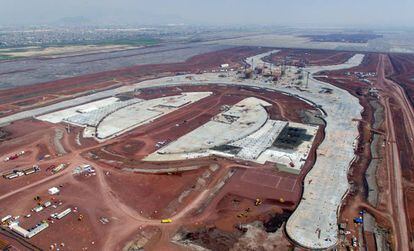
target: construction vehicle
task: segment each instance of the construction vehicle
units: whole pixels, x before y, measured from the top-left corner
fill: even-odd
[[[172,223],[172,219],[168,218],[169,219],[163,219],[162,218],[161,223]]]
[[[68,166],[65,164],[61,164],[56,167],[52,169],[52,173],[54,174],[62,170]]]
[[[240,213],[236,215],[238,218],[242,218],[243,217],[247,218],[248,217],[248,213],[246,212],[242,212],[244,213]]]
[[[258,206],[262,204],[262,203],[261,199],[257,198],[256,197],[255,206]]]
[[[81,213],[78,217],[78,221],[82,221],[84,217]]]
[[[25,154],[25,151],[21,151],[21,152],[14,154],[11,155],[5,158],[4,161],[5,162],[16,159]]]

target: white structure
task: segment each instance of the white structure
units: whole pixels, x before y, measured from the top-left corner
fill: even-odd
[[[48,188],[48,193],[51,195],[55,195],[59,193],[60,191],[57,187],[53,187],[49,189]]]
[[[16,221],[14,222],[13,222],[9,224],[9,228],[20,235],[26,238],[29,236],[29,231],[28,231],[20,226],[19,227],[19,223]]]
[[[100,121],[96,128],[96,138],[103,140],[113,137],[144,124],[149,123],[158,118],[185,106],[200,100],[209,96],[213,93],[210,92],[190,92],[179,95],[166,97],[149,100],[127,106],[108,115]]]
[[[279,168],[282,170],[298,174],[301,170],[307,159],[311,149],[316,134],[319,128],[318,126],[308,125],[299,123],[289,122],[289,127],[293,127],[298,128],[305,129],[307,135],[311,136],[311,139],[302,142],[300,145],[293,149],[287,149],[275,147],[271,147],[262,152],[262,154],[258,157],[257,162],[264,163],[268,161],[271,162],[277,163]]]
[[[80,110],[78,110],[78,114],[65,118],[64,117],[64,121],[77,125],[82,126],[87,126],[96,127],[104,117],[120,109],[130,105],[142,102],[144,100],[138,99],[130,99],[128,100],[115,102],[99,108],[94,108],[96,107]]]
[[[293,150],[296,162],[301,163],[297,165],[294,171],[288,170],[291,165],[285,165],[285,159],[275,158],[273,153],[279,150],[272,145],[284,128],[288,126],[290,122],[282,121],[270,120],[264,107],[271,104],[257,98],[251,97],[243,100],[231,107],[214,117],[208,122],[145,158],[148,161],[162,161],[181,160],[208,156],[213,155],[240,159],[262,163],[266,161],[283,164],[284,169],[295,173],[299,173],[304,162],[307,158],[310,149],[297,153]],[[313,128],[308,132],[312,134],[312,139],[306,143],[311,146],[318,127],[298,124],[308,128]]]
[[[12,215],[8,215],[4,217],[1,219],[1,222],[3,223],[11,219],[12,219]]]
[[[158,151],[158,153],[163,154],[189,153],[200,152],[241,139],[253,133],[262,127],[266,122],[268,117],[264,106],[268,106],[271,104],[256,98],[246,98],[230,108],[230,109],[221,113],[202,126],[185,135]]]
[[[52,214],[52,217],[57,219],[61,219],[67,215],[71,212],[72,212],[72,209],[71,208],[67,208],[67,209],[58,214]]]
[[[128,100],[122,101],[117,98],[112,97],[65,109],[37,117],[37,119],[53,123],[67,122],[79,126],[85,127],[83,137],[95,137],[100,140],[105,140],[114,137],[134,128],[144,124],[149,123],[158,118],[174,111],[180,108],[198,101],[211,95],[211,92],[188,92],[180,95],[172,96],[149,100],[145,100],[133,98]]]
[[[80,105],[50,113],[46,114],[47,115],[38,116],[37,119],[44,121],[46,121],[52,123],[59,123],[63,121],[65,119],[70,117],[75,116],[81,113],[88,112],[113,104],[118,101],[118,98],[113,97],[109,97],[111,98],[108,98],[92,102],[82,105]]]
[[[45,221],[44,221],[39,224],[34,228],[30,231],[27,230],[19,226],[19,222],[16,221],[9,224],[9,228],[13,231],[26,238],[31,238],[39,233],[49,227],[49,224]]]
[[[44,209],[43,206],[39,205],[35,207],[31,210],[35,212],[40,212]]]
[[[232,146],[240,147],[242,149],[237,153],[237,157],[248,160],[256,160],[263,151],[272,146],[273,143],[281,132],[289,123],[285,121],[277,121],[269,119],[262,127],[254,133],[247,136],[241,139],[230,144]]]

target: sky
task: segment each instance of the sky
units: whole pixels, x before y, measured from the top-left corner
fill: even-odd
[[[339,26],[355,26],[396,26],[409,27],[414,26],[414,0],[144,0],[0,0],[0,25],[57,24],[63,20],[78,20],[95,24],[114,24],[118,25],[127,24],[158,24],[179,23],[199,25],[289,25]]]

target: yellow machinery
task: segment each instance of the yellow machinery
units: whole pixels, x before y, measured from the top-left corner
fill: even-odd
[[[172,223],[172,219],[168,219],[170,218],[166,219],[162,219],[161,222],[162,223]]]

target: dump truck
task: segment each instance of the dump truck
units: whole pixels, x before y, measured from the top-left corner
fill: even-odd
[[[162,223],[172,223],[172,219],[168,219],[170,218],[166,219],[162,219],[161,222]]]

